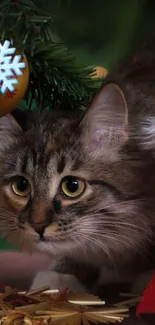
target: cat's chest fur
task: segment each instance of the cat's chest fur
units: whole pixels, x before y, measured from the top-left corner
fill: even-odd
[[[152,261],[146,261],[137,256],[135,263],[126,263],[124,258],[119,264],[107,263],[102,262],[100,267],[93,266],[93,263],[77,263],[72,260],[62,260],[62,259],[58,261],[54,260],[47,272],[39,272],[33,282],[31,289],[35,289],[41,286],[47,285],[54,289],[65,290],[67,287],[71,290],[79,292],[90,292],[104,297],[105,298],[118,297],[120,292],[129,292],[131,291],[135,294],[141,295],[143,291],[151,279],[155,269],[150,269],[154,266],[155,268],[155,261],[153,257]]]

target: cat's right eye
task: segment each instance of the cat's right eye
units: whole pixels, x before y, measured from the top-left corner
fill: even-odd
[[[18,196],[25,197],[29,195],[31,191],[31,187],[30,184],[26,178],[22,176],[19,176],[14,178],[11,184],[12,191]]]

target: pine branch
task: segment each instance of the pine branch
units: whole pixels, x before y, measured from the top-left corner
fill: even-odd
[[[4,0],[0,7],[0,37],[2,42],[7,39],[13,40],[13,43],[15,47],[26,54],[30,67],[30,84],[25,99],[26,106],[30,108],[35,107],[40,110],[48,108],[56,109],[57,107],[78,108],[82,106],[86,106],[94,94],[100,86],[100,82],[93,79],[90,76],[93,70],[92,68],[87,68],[82,65],[72,55],[71,56],[63,43],[58,42],[58,38],[54,27],[53,18],[49,16],[36,7],[32,0]]]

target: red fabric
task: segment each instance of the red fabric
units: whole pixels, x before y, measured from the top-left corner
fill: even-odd
[[[136,311],[136,315],[139,316],[142,314],[155,314],[155,274],[152,279],[147,288],[146,288],[142,297]]]

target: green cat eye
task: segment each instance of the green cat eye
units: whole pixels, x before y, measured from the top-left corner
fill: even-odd
[[[67,197],[70,198],[76,198],[80,196],[84,192],[85,188],[85,182],[81,179],[75,178],[77,177],[67,176],[62,180],[61,187],[61,193]]]
[[[25,177],[19,176],[17,177],[12,181],[11,186],[14,193],[19,196],[25,197],[30,193],[31,189],[30,183],[28,181]]]

